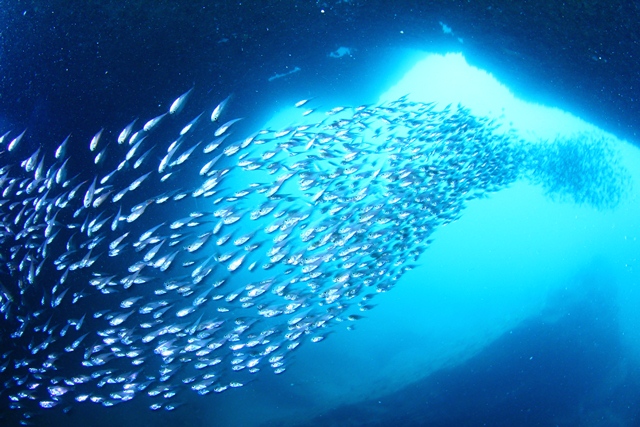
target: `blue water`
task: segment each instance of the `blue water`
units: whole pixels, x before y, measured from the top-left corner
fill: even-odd
[[[524,4],[521,13],[509,3],[474,6],[350,1],[305,3],[289,1],[254,4],[193,2],[188,5],[147,4],[72,6],[2,1],[0,47],[0,131],[29,129],[21,148],[30,153],[39,145],[51,150],[71,132],[78,149],[103,127],[112,140],[132,118],[151,119],[190,87],[196,88],[183,114],[191,117],[203,110],[209,111],[231,93],[228,116],[245,118],[233,131],[241,137],[266,126],[281,128],[305,121],[291,106],[306,97],[319,110],[376,103],[412,92],[421,101],[457,102],[513,125],[524,138],[549,140],[581,130],[612,132],[622,165],[629,173],[621,203],[610,209],[596,206],[521,180],[485,198],[469,202],[459,219],[435,231],[432,244],[391,291],[377,296],[352,331],[340,326],[319,343],[306,342],[291,357],[283,374],[262,372],[242,388],[201,396],[186,391],[180,398],[182,406],[174,411],[150,411],[148,395],[108,408],[91,403],[77,404],[67,413],[40,409],[25,420],[20,411],[9,410],[8,393],[0,392],[0,424],[123,426],[149,425],[160,426],[640,426],[640,344],[638,307],[640,236],[637,119],[633,80],[638,71],[631,57],[636,49],[612,35],[608,44],[622,46],[623,54],[592,52],[589,46],[601,42],[614,17],[622,33],[638,11],[629,5],[595,11],[587,4],[573,11],[554,5],[525,21],[520,15],[533,12]],[[525,102],[561,109],[583,119],[568,118],[559,110],[525,110],[498,96],[502,89],[485,92],[489,80],[469,85],[472,75],[445,71],[442,78],[406,76],[423,59],[450,53],[485,72]],[[91,175],[93,157],[73,157],[73,170]],[[567,13],[567,28],[552,19],[556,7]],[[585,20],[594,26],[592,41],[577,29]],[[539,32],[541,21],[550,23],[542,43],[530,36]],[[118,305],[120,297],[101,299],[103,306]],[[172,212],[165,212],[147,226],[172,218]],[[78,318],[84,313],[71,306],[66,316]],[[8,345],[7,328],[3,325],[0,346]],[[117,266],[101,260],[100,268],[106,271]],[[530,35],[517,38],[513,26]],[[10,368],[1,380],[10,384]],[[605,182],[595,188],[610,189]]]

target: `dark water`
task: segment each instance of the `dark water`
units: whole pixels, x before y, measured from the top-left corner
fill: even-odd
[[[310,426],[378,426],[397,425],[420,426],[468,426],[611,425],[635,425],[638,416],[636,404],[639,391],[637,370],[630,374],[623,354],[623,346],[611,332],[618,328],[615,289],[605,278],[586,278],[582,294],[576,298],[562,291],[551,297],[553,303],[542,313],[529,319],[490,344],[470,360],[453,368],[446,368],[395,393],[361,403],[340,407],[301,425]]]
[[[264,104],[263,99],[276,100],[296,89],[315,94],[321,89],[330,93],[366,93],[392,79],[376,70],[382,59],[387,66],[400,60],[384,50],[401,46],[435,51],[462,50],[476,64],[488,69],[518,93],[564,107],[622,136],[633,135],[637,127],[637,58],[640,53],[637,42],[638,7],[632,2],[608,1],[526,3],[490,2],[398,2],[372,1],[273,1],[259,3],[195,1],[185,5],[174,2],[93,2],[82,7],[61,2],[5,1],[0,15],[3,28],[0,54],[2,70],[0,112],[13,123],[57,129],[62,132],[79,127],[65,111],[84,111],[84,124],[102,126],[109,120],[125,120],[151,105],[173,97],[176,91],[197,83],[203,96],[237,94],[248,110]],[[359,52],[355,60],[327,61],[325,55],[341,46],[352,46]],[[267,78],[297,66],[303,70],[290,81],[271,86],[262,84]],[[461,47],[456,38],[442,33],[439,21],[443,21],[466,41]]]
[[[279,110],[304,98],[318,97],[325,108],[353,102],[371,103],[416,62],[415,49],[436,53],[462,52],[471,64],[488,70],[517,94],[529,100],[563,108],[637,145],[639,56],[638,7],[632,2],[523,2],[389,2],[380,1],[274,2],[86,2],[80,5],[64,2],[0,1],[0,130],[29,128],[23,145],[54,147],[71,131],[77,141],[88,141],[103,126],[112,137],[135,117],[150,117],[193,85],[192,110],[211,109],[231,93],[230,115],[246,118],[239,127],[243,132],[261,126]],[[486,282],[510,281],[511,261],[475,266],[471,262],[487,249],[473,235],[467,240],[453,240],[478,249],[469,256],[435,248],[421,257],[436,291],[417,290],[422,281],[411,276],[403,294],[385,296],[355,331],[337,332],[315,348],[295,353],[290,370],[277,377],[266,372],[240,390],[202,397],[189,394],[177,411],[152,413],[146,396],[109,409],[89,403],[74,406],[70,414],[41,412],[33,415],[35,425],[134,426],[298,425],[303,426],[631,426],[640,425],[638,357],[629,335],[638,319],[631,315],[637,297],[637,272],[621,279],[617,263],[610,275],[608,262],[592,265],[591,253],[584,259],[577,254],[536,266],[533,259],[524,271],[550,270],[548,283],[536,276],[548,293],[534,294],[542,308],[527,315],[514,314],[515,321],[507,329],[487,328],[487,336],[449,347],[450,337],[465,329],[460,324],[479,322],[513,303],[507,295],[474,293]],[[16,426],[22,418],[19,411],[9,411],[7,395],[2,393],[2,423]],[[442,353],[443,361],[434,362],[419,375],[421,358],[413,352],[423,347],[425,355]],[[553,272],[576,259],[581,273],[568,279]],[[514,252],[562,245],[549,239],[538,246],[523,240]],[[399,372],[395,384],[378,384],[390,375],[367,374],[367,370]],[[90,169],[92,159],[75,158],[74,170]],[[462,276],[456,276],[456,258],[470,263]],[[487,223],[473,217],[468,229],[485,229]],[[346,46],[351,51],[337,59],[329,55]],[[484,312],[474,309],[486,303],[482,298],[493,299]],[[636,258],[622,269],[638,269]],[[444,33],[440,21],[451,27],[454,34]],[[629,241],[637,236],[637,227],[629,230]],[[601,247],[603,253],[614,253],[618,248]],[[507,242],[507,230],[496,242]],[[83,313],[70,311],[68,317],[79,317]]]

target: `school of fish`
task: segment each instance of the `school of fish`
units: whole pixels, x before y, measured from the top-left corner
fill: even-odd
[[[144,394],[152,399],[151,410],[172,410],[182,405],[186,391],[204,395],[242,387],[263,369],[282,374],[298,345],[322,341],[335,327],[350,327],[369,309],[376,294],[390,290],[428,247],[435,229],[460,217],[467,201],[500,190],[542,166],[545,149],[533,149],[510,132],[498,131],[498,125],[459,106],[439,107],[402,98],[376,105],[337,107],[322,113],[308,108],[309,100],[297,102],[302,124],[276,129],[264,129],[242,138],[230,138],[240,118],[226,119],[229,97],[209,112],[183,118],[183,109],[192,89],[176,99],[167,111],[147,121],[134,120],[114,136],[101,128],[90,141],[77,141],[71,135],[54,148],[43,144],[30,153],[24,150],[27,131],[9,132],[0,137],[0,253],[3,268],[0,272],[0,373],[3,386],[0,396],[22,414],[22,424],[30,424],[34,415],[45,408],[68,410],[81,401],[110,407]],[[535,179],[553,183],[553,171]]]

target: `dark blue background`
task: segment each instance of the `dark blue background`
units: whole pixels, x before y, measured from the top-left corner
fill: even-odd
[[[15,0],[3,2],[0,12],[0,118],[8,119],[15,127],[28,126],[48,134],[78,129],[82,123],[92,130],[114,121],[125,123],[151,105],[164,103],[195,83],[206,100],[218,100],[232,91],[247,110],[264,104],[264,99],[283,95],[276,84],[265,89],[264,80],[299,65],[303,70],[302,86],[314,96],[320,91],[367,90],[362,85],[365,80],[374,84],[381,74],[367,75],[385,47],[409,46],[429,50],[462,49],[471,63],[490,70],[509,87],[529,99],[549,100],[621,136],[633,138],[640,132],[639,81],[640,36],[638,3],[630,1],[442,1],[310,1],[272,0],[256,2],[228,1],[88,1],[84,2]],[[326,55],[341,45],[358,48],[357,60],[327,65]],[[447,23],[464,43],[442,33],[439,21]]]

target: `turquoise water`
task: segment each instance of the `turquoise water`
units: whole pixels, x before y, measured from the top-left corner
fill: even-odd
[[[359,425],[358,416],[375,425],[391,422],[399,409],[386,403],[400,396],[417,401],[413,423],[428,423],[431,415],[436,425],[460,425],[477,419],[440,415],[431,401],[441,390],[428,379],[448,370],[463,378],[474,374],[475,362],[483,369],[495,368],[497,377],[502,373],[492,360],[517,366],[514,376],[520,391],[489,382],[498,392],[518,396],[517,413],[529,405],[552,402],[539,397],[545,387],[532,380],[542,373],[550,383],[557,376],[567,375],[578,383],[583,371],[603,370],[604,383],[585,375],[592,393],[610,393],[627,382],[639,355],[636,308],[638,303],[638,210],[636,184],[629,183],[624,200],[616,208],[602,210],[549,196],[542,188],[521,181],[486,198],[470,202],[459,220],[436,231],[433,244],[421,258],[418,267],[407,273],[392,291],[379,297],[375,309],[366,312],[354,331],[339,330],[325,342],[300,350],[286,377],[274,384],[283,399],[263,398],[261,387],[250,397],[252,408],[244,422],[271,417],[295,424],[310,414],[319,417],[312,424]],[[509,100],[502,103],[494,99],[494,103],[477,103],[482,107],[506,105],[504,115],[525,121],[536,115],[521,117],[517,107],[534,108],[538,117],[555,119],[532,125],[537,134],[548,138],[585,129],[599,131],[561,111],[542,106],[528,107]],[[450,102],[455,99],[445,82],[416,78],[403,82],[417,92],[422,87],[438,87]],[[629,171],[638,171],[639,154],[636,148],[619,140],[622,162]],[[474,393],[450,396],[441,403],[455,412],[474,399]],[[617,415],[595,414],[608,408],[585,409],[578,424],[600,416],[604,423],[612,421]],[[586,351],[579,360],[567,361],[558,356],[556,366],[547,359],[552,352],[567,353],[567,358],[576,357],[570,346]],[[580,385],[560,381],[558,394],[579,394]],[[472,95],[482,98],[498,91],[486,83]],[[405,390],[425,381],[418,396]],[[563,363],[575,364],[576,373],[565,374]],[[492,396],[485,405],[495,405],[505,397]],[[474,85],[462,68],[459,79]],[[468,386],[484,388],[483,381],[469,382]],[[509,414],[513,420],[524,420],[518,414]],[[488,424],[503,425],[498,417]],[[529,422],[538,422],[537,415],[531,415]],[[516,343],[507,341],[516,334]],[[457,94],[469,95],[463,88]],[[463,97],[462,104],[473,105]],[[639,182],[635,172],[632,183]],[[528,403],[527,392],[533,396]]]

